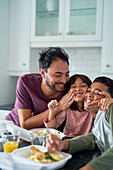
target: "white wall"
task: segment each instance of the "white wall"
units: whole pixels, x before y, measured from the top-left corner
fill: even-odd
[[[81,47],[77,48],[78,47],[74,48],[64,48],[64,50],[68,53],[69,57],[70,67],[70,76],[76,73],[84,74],[88,76],[89,76],[89,77],[92,81],[98,76],[107,76],[112,78],[113,80],[113,75],[108,75],[110,74],[105,75],[101,74],[101,48],[99,47]],[[36,48],[32,49],[31,50],[31,58],[34,58],[36,61],[35,57],[37,57],[37,61],[39,56],[39,52],[43,51],[42,50],[40,47],[40,49],[34,49]]]
[[[8,72],[8,58],[9,38],[9,0],[0,0],[0,105],[2,105],[14,103],[15,97],[15,90],[16,86],[17,78],[15,78],[9,77]]]

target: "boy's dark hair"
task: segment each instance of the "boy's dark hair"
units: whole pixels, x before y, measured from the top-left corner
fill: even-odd
[[[89,88],[90,86],[92,83],[92,82],[86,75],[78,74],[74,74],[74,75],[70,77],[69,82],[67,84],[67,92],[68,92],[72,84],[74,84],[74,82],[75,82],[77,78],[79,78],[85,83],[88,85]],[[72,102],[74,103],[70,106],[71,110],[78,110],[76,103],[77,102]],[[84,103],[83,105],[83,111],[84,109]]]
[[[46,72],[47,70],[50,66],[50,65],[52,62],[57,60],[58,58],[62,60],[67,62],[68,66],[69,64],[69,60],[68,62],[69,56],[68,55],[62,48],[58,47],[50,47],[46,49],[42,51],[43,52],[38,54],[40,54],[39,63],[39,68],[41,68],[45,69]]]
[[[107,77],[103,76],[95,78],[93,82],[99,82],[105,84],[107,87],[108,85],[108,90],[107,91],[111,96],[113,99],[113,80]]]

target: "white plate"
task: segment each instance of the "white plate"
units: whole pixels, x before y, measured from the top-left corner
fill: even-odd
[[[61,152],[61,153],[64,158],[63,160],[56,162],[46,164],[42,163],[39,163],[32,160],[27,159],[26,157],[31,155],[32,153],[31,148],[30,150],[31,145],[26,147],[25,147],[15,150],[14,150],[12,154],[15,155],[15,158],[18,158],[18,162],[20,157],[21,158],[23,158],[20,160],[24,160],[22,162],[23,165],[24,163],[24,168],[30,167],[31,165],[33,170],[34,170],[35,167],[37,170],[41,169],[48,170],[52,170],[60,168],[64,166],[69,159],[71,159],[72,155],[67,153]],[[46,148],[42,146],[36,145],[32,145],[41,151],[44,152],[46,152]],[[26,163],[26,167],[25,167],[25,163]]]
[[[65,138],[65,134],[55,129],[49,128],[37,128],[30,130],[34,132],[36,129],[37,133],[38,131],[42,131],[43,133],[44,130],[48,130],[50,133],[51,134],[55,135],[59,137],[61,140],[64,136]],[[48,135],[47,133],[47,137],[48,139]]]

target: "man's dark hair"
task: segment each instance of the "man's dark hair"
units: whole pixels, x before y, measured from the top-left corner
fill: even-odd
[[[107,87],[108,85],[108,90],[107,91],[111,96],[113,99],[113,80],[107,77],[103,76],[99,77],[95,78],[96,79],[92,82],[99,82],[105,84]]]
[[[62,48],[58,47],[50,47],[46,49],[42,51],[43,52],[38,54],[40,54],[39,63],[39,68],[41,68],[45,69],[46,72],[47,70],[50,66],[53,61],[57,61],[58,58],[62,60],[67,62],[68,66],[69,64],[69,60],[68,62],[69,56],[68,55]]]

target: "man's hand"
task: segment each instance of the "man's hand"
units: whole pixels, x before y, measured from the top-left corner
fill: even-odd
[[[62,97],[60,101],[59,100],[60,105],[59,108],[59,112],[64,110],[70,107],[74,100],[74,94],[75,96],[74,91],[75,90],[70,89],[68,93]]]
[[[83,167],[78,170],[94,170],[94,168],[89,165],[87,165]]]
[[[49,135],[49,139],[47,140],[46,145],[47,152],[52,153],[53,153],[63,150],[68,150],[69,146],[69,142],[65,140],[63,140],[63,141],[58,138],[57,136],[53,135]]]

